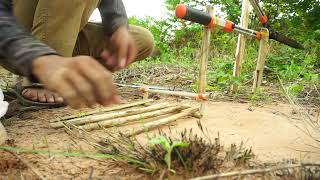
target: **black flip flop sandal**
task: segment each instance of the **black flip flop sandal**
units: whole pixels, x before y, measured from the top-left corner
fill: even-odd
[[[66,104],[64,103],[58,103],[40,102],[32,101],[27,99],[22,96],[22,92],[26,89],[31,88],[35,88],[44,89],[44,86],[39,84],[35,84],[28,86],[22,86],[21,83],[17,83],[14,88],[14,90],[9,90],[10,93],[14,93],[18,100],[20,104],[27,107],[30,106],[37,106],[49,108],[58,108],[66,106]]]

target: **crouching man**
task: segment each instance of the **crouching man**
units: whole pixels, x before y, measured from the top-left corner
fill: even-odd
[[[135,61],[143,59],[151,55],[154,43],[151,33],[145,29],[140,27],[129,25],[124,5],[121,0],[0,0],[0,64],[7,69],[19,75],[26,77],[33,83],[38,85],[30,84],[17,89],[22,98],[33,105],[61,105],[68,104],[74,108],[85,106],[91,106],[96,104],[107,105],[119,102],[117,91],[112,79],[112,72],[126,67]],[[102,24],[87,23],[89,18],[96,7],[101,11]]]

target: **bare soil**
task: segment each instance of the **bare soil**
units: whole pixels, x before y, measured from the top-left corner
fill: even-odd
[[[308,135],[300,129],[305,129],[305,124],[301,121],[301,117],[293,111],[290,105],[277,102],[256,106],[246,102],[240,103],[220,101],[222,102],[208,102],[206,108],[204,117],[202,121],[204,127],[210,131],[210,138],[215,138],[219,135],[223,144],[228,147],[233,143],[239,144],[243,141],[246,147],[252,147],[257,162],[268,163],[274,163],[292,161],[320,162],[320,156],[319,145]],[[20,153],[18,158],[11,153],[0,150],[0,179],[37,179],[37,176],[31,170],[32,167],[48,179],[158,179],[158,177],[153,177],[138,171],[131,166],[108,159],[96,159],[81,157],[72,157],[44,155]],[[67,152],[77,150],[95,153],[97,151],[85,143],[74,140],[61,129],[54,129],[49,126],[49,120],[57,117],[75,113],[76,111],[69,108],[43,110],[24,114],[14,121],[6,122],[6,128],[10,139],[10,144],[19,148],[37,150]],[[179,132],[185,129],[193,129],[194,132],[200,133],[197,127],[196,118],[189,118],[181,119],[176,122],[161,128],[165,131]],[[12,87],[15,77],[9,74],[0,74],[1,78],[0,87]],[[195,102],[188,100],[180,100],[163,98],[161,101],[179,101],[182,103],[194,104]],[[131,100],[139,95],[130,92],[122,95],[129,96]],[[97,130],[92,133],[101,136],[105,136],[104,131]],[[115,129],[122,131],[132,128],[132,126]],[[30,166],[26,166],[20,159],[26,161]],[[139,136],[139,139],[144,140],[145,134]],[[155,130],[149,133],[154,133],[158,131]],[[315,112],[314,116],[318,116]]]
[[[239,144],[242,140],[247,147],[251,147],[256,156],[256,161],[272,163],[295,159],[299,161],[320,162],[320,155],[318,150],[311,146],[316,146],[315,141],[299,129],[301,123],[298,116],[292,113],[292,108],[288,105],[279,103],[275,103],[259,107],[252,106],[248,103],[216,102],[208,102],[204,119],[202,120],[203,126],[209,130],[211,138],[215,138],[219,132],[223,144],[227,147],[234,143]],[[50,179],[70,179],[74,178],[85,179],[92,177],[95,179],[151,179],[148,175],[139,172],[133,168],[113,161],[108,159],[92,159],[81,157],[58,157],[46,155],[28,154],[20,154],[21,158],[28,162],[44,176]],[[53,151],[58,151],[81,150],[87,152],[97,152],[93,148],[82,142],[76,142],[61,129],[52,129],[49,125],[50,119],[75,112],[75,111],[68,108],[59,109],[45,110],[31,113],[26,120],[16,120],[6,127],[10,138],[14,140],[14,145],[20,148]],[[8,169],[18,170],[24,172],[26,167],[20,165],[18,160],[13,156],[3,151],[0,151],[0,176],[7,176],[4,167]],[[196,118],[186,118],[178,121],[170,125],[171,131],[180,131],[192,128],[197,133],[201,133],[197,128]],[[97,130],[92,133],[103,136],[103,132]],[[185,100],[180,103],[194,103],[196,102]],[[168,126],[162,128],[165,131],[169,130]],[[146,135],[139,135],[143,138]],[[123,130],[128,129],[123,126]]]

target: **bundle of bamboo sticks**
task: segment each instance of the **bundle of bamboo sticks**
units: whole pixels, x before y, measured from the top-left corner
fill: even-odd
[[[50,121],[51,127],[56,128],[60,128],[71,125],[76,126],[84,130],[89,131],[96,129],[113,127],[125,125],[131,123],[139,122],[146,119],[156,119],[143,124],[126,134],[129,136],[131,136],[139,134],[167,124],[190,115],[197,116],[197,112],[199,111],[199,108],[195,108],[187,105],[182,105],[171,103],[165,102],[161,103],[148,99],[149,100],[144,100],[127,104],[123,104],[104,109],[96,110],[69,116],[54,119]]]

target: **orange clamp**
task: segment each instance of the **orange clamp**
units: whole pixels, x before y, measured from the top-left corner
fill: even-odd
[[[176,7],[176,17],[183,19],[186,17],[187,11],[187,7],[183,4],[178,4]]]
[[[234,23],[231,21],[227,20],[225,25],[224,30],[226,32],[232,32],[233,31],[233,27]]]
[[[206,95],[204,94],[198,94],[197,98],[196,99],[198,100],[207,101],[208,99]]]
[[[210,22],[206,27],[211,29],[211,32],[215,32],[214,31],[217,25],[215,19],[215,17],[212,17]]]
[[[256,39],[261,40],[262,38],[262,33],[260,32],[256,32]]]
[[[260,18],[260,22],[264,25],[266,24],[268,20],[267,16],[263,16]]]

